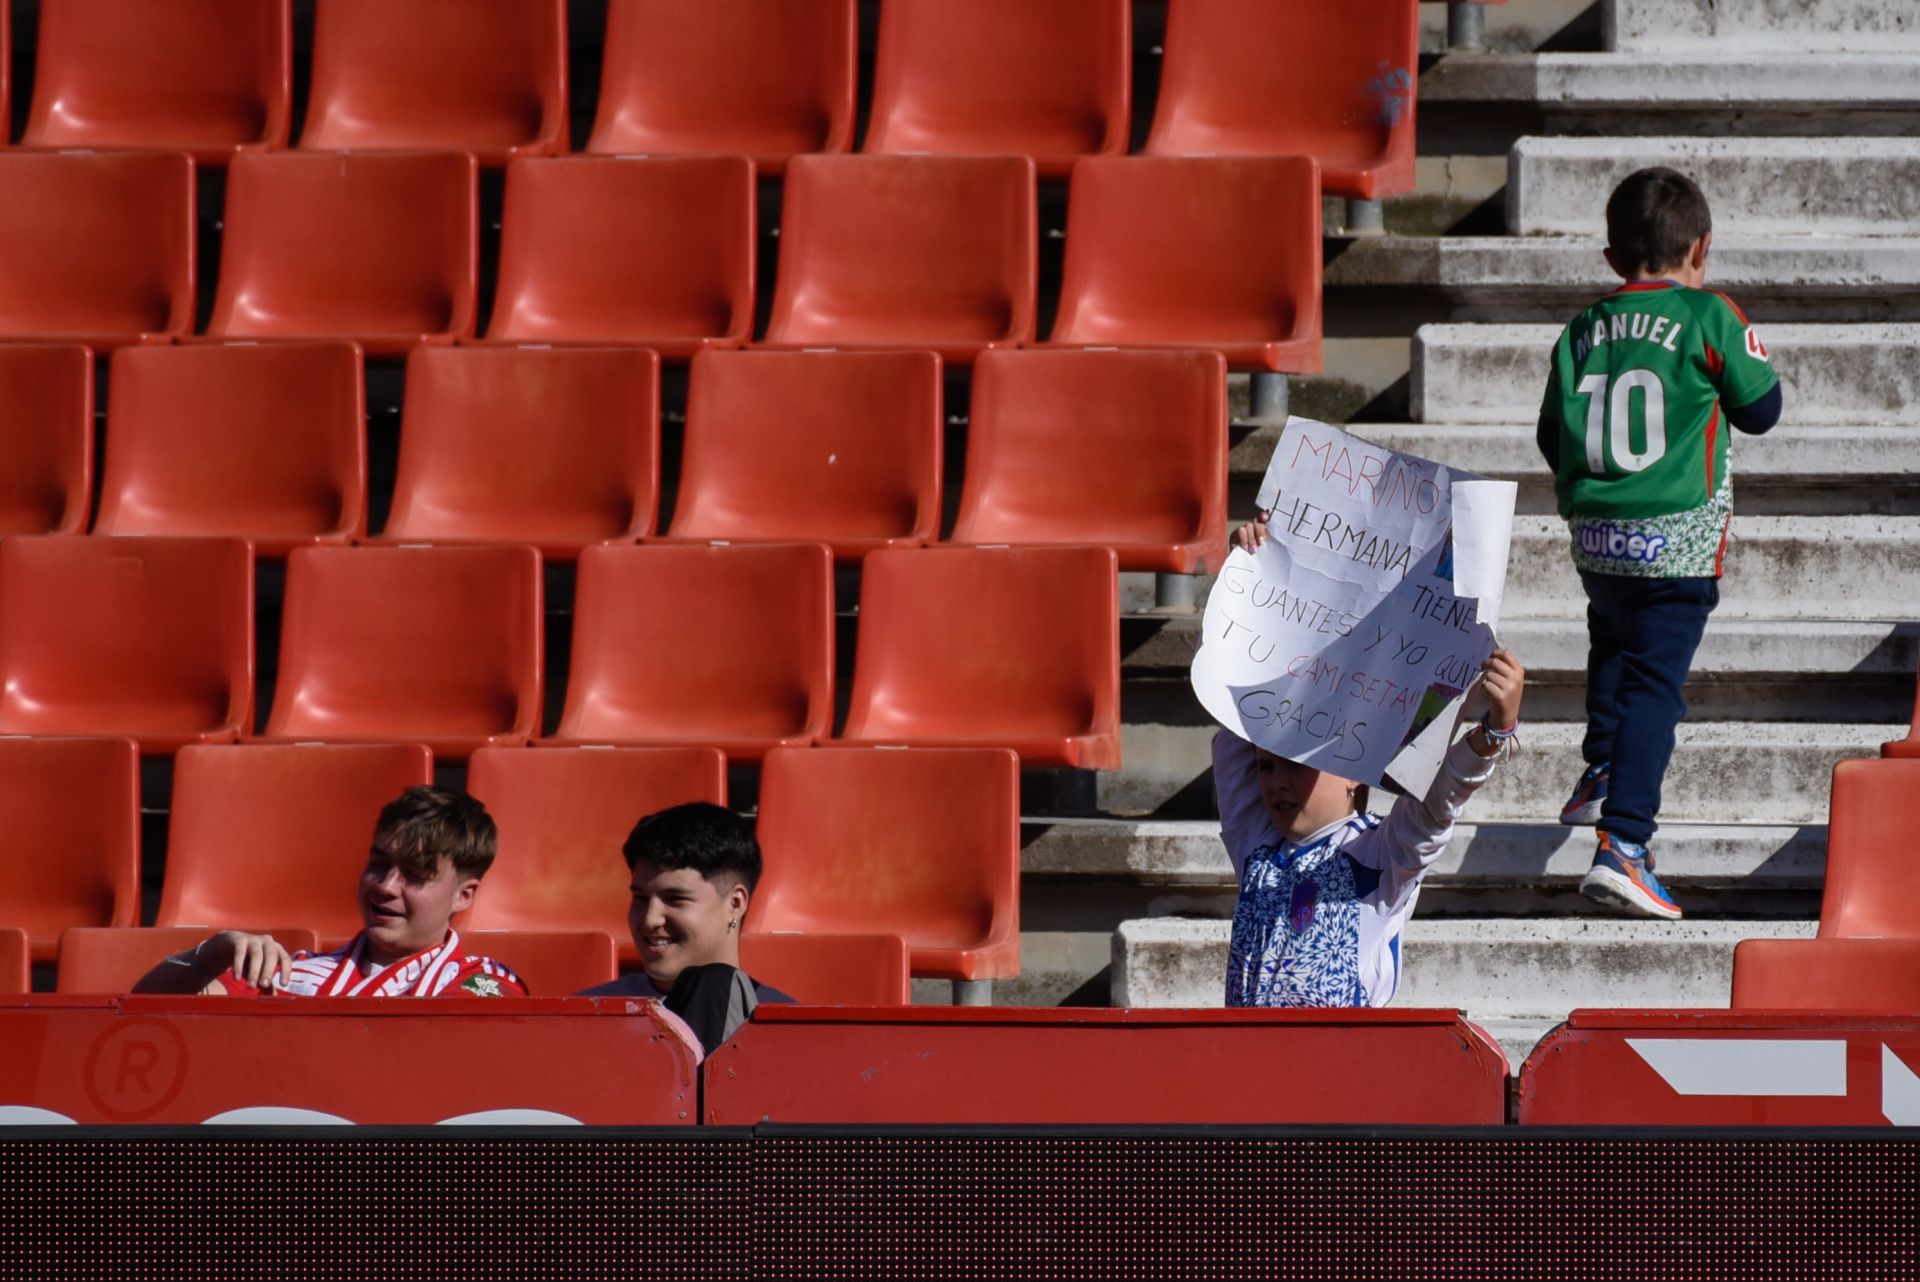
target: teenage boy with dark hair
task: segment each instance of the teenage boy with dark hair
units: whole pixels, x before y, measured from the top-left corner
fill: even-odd
[[[584,991],[581,995],[656,998],[688,1022],[709,1052],[731,1035],[760,1002],[791,1003],[792,997],[748,978],[740,968],[740,935],[749,901],[761,875],[762,859],[752,821],[711,803],[686,803],[645,816],[635,825],[622,850],[631,872],[629,926],[644,969]]]
[[[1538,429],[1538,445],[1554,474],[1560,514],[1569,522],[1572,557],[1587,593],[1590,643],[1583,756],[1587,765],[1560,815],[1565,824],[1598,823],[1598,849],[1580,890],[1593,900],[1640,915],[1678,920],[1683,911],[1658,881],[1649,849],[1677,725],[1687,712],[1682,690],[1709,614],[1717,604],[1731,505],[1728,426],[1758,435],[1780,418],[1781,394],[1764,345],[1731,299],[1703,287],[1712,234],[1708,202],[1694,182],[1670,168],[1634,172],[1618,186],[1607,203],[1607,261],[1626,283],[1576,315],[1556,342]]]
[[[467,794],[433,787],[412,786],[380,811],[367,861],[359,877],[359,904],[364,927],[345,947],[327,954],[289,953],[271,936],[219,931],[191,950],[164,960],[137,983],[134,991],[242,995],[276,992],[299,996],[395,997],[400,996],[525,996],[527,987],[511,969],[488,957],[464,953],[450,918],[470,906],[496,853],[496,827],[481,802]]]

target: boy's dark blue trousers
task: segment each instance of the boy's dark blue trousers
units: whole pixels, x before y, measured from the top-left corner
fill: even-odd
[[[1582,754],[1589,764],[1610,763],[1610,784],[1597,827],[1632,842],[1645,844],[1655,831],[1663,780],[1674,749],[1676,728],[1687,712],[1683,688],[1709,615],[1720,600],[1716,577],[1651,578],[1579,572],[1588,597],[1589,657],[1586,703],[1587,727]]]

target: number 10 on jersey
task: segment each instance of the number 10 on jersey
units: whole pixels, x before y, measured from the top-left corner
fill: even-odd
[[[1585,441],[1586,462],[1590,473],[1603,476],[1609,472],[1606,456],[1609,452],[1618,472],[1640,472],[1660,459],[1666,451],[1664,387],[1658,375],[1646,368],[1621,371],[1615,378],[1600,372],[1582,378],[1576,392],[1588,398]],[[1641,392],[1644,450],[1634,451],[1631,438],[1631,404],[1634,392]]]

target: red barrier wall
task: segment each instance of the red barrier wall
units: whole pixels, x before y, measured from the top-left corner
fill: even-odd
[[[1688,1125],[1837,1126],[1920,1125],[1920,1016],[1861,1013],[1706,1011],[1577,1011],[1533,1050],[1520,1075],[1518,1121],[1538,1125]]]
[[[518,999],[502,1002],[174,997],[91,998],[43,996],[0,1003],[0,1120],[136,1124],[302,1120],[267,1113],[222,1117],[242,1109],[307,1110],[331,1119],[366,1124],[431,1124],[456,1119],[625,1125],[693,1125],[697,1098],[694,1058],[643,1003],[618,999]],[[471,1118],[471,1114],[517,1111],[501,1118]],[[54,1116],[38,1119],[24,1109],[46,1110]]]
[[[760,1122],[876,1124],[1032,1124],[1397,1123],[1494,1124],[1504,1120],[1507,1073],[1503,1055],[1486,1035],[1452,1011],[1277,1011],[970,1008],[811,1008],[762,1006],[751,1023],[706,1061],[704,1123],[743,1126]]]

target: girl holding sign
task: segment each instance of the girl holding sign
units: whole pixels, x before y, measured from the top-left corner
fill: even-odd
[[[1479,682],[1488,710],[1470,732],[1454,742],[1424,799],[1403,795],[1384,818],[1366,812],[1366,786],[1267,752],[1222,729],[1214,739],[1214,779],[1224,841],[1239,883],[1226,978],[1227,1006],[1376,1007],[1388,1004],[1400,984],[1402,935],[1426,871],[1445,851],[1466,801],[1487,779],[1517,729],[1525,673],[1510,653],[1500,648],[1487,659]],[[1235,542],[1252,550],[1264,532],[1258,524],[1236,531]]]

